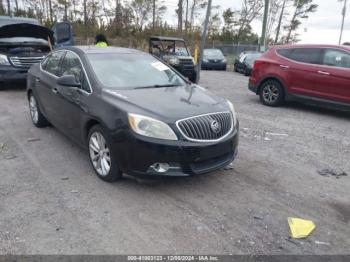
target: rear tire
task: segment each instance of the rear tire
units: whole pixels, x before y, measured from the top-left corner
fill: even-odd
[[[33,123],[36,127],[41,128],[49,126],[50,124],[42,113],[40,109],[39,105],[36,98],[33,93],[34,92],[30,92],[29,97],[29,106],[31,118]]]
[[[243,72],[243,73],[245,76],[249,76],[249,73],[247,68],[245,66]]]
[[[112,146],[112,139],[108,133],[103,127],[99,125],[95,125],[90,129],[88,137],[88,146],[90,161],[95,172],[99,178],[107,182],[113,182],[118,180],[122,178],[122,173],[118,166],[117,156]]]
[[[276,80],[268,80],[262,84],[259,91],[260,101],[265,105],[269,106],[276,107],[280,105],[284,102],[284,90],[281,84]]]

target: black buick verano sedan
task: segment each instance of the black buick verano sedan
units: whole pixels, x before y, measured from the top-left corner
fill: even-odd
[[[192,84],[171,68],[147,53],[130,49],[107,47],[71,47],[54,50],[39,64],[32,66],[28,73],[27,92],[32,120],[35,126],[44,127],[50,123],[88,150],[92,165],[98,176],[107,181],[114,181],[121,177],[123,172],[131,175],[168,176],[185,176],[210,172],[221,168],[231,163],[237,154],[238,136],[238,123],[235,111],[231,102],[210,93],[197,85]]]

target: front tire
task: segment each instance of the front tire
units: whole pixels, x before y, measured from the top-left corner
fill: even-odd
[[[108,133],[103,127],[99,125],[95,125],[90,129],[88,137],[88,144],[90,161],[95,172],[99,178],[105,181],[109,182],[113,182],[118,180],[122,177],[122,173],[118,167],[117,158],[112,146],[112,139]]]
[[[34,125],[39,128],[47,127],[50,124],[42,113],[38,104],[37,100],[34,95],[32,91],[29,95],[29,105],[31,118]]]
[[[264,82],[261,87],[259,92],[260,100],[263,104],[269,106],[276,107],[280,105],[284,102],[284,90],[282,86],[278,81],[274,80],[269,80],[265,82]]]

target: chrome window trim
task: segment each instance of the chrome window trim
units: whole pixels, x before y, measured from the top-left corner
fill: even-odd
[[[83,69],[85,75],[88,82],[88,87],[89,85],[90,92],[88,92],[84,90],[81,88],[80,89],[82,92],[88,95],[91,95],[93,92],[89,78],[87,74],[84,66],[81,59],[78,54],[77,54],[73,51],[65,49],[59,49],[61,50],[54,51],[49,54],[50,55],[54,53],[61,52],[69,52],[73,54],[78,58],[81,65]],[[42,68],[42,62],[45,61],[45,57],[41,63],[40,61],[40,70],[58,79],[59,77],[43,69]],[[64,57],[63,58],[64,60]]]
[[[218,112],[203,114],[194,116],[178,120],[175,123],[177,128],[181,134],[182,136],[186,138],[186,140],[193,142],[200,142],[204,143],[213,142],[217,142],[221,141],[230,135],[231,133],[234,129],[235,128],[234,123],[234,117],[231,112],[232,111],[220,111],[222,112]],[[179,123],[183,121],[204,116],[208,116],[217,114],[221,114],[224,113],[229,113],[231,116],[231,127],[230,129],[225,135],[218,139],[207,140],[193,139],[185,135],[179,126]]]

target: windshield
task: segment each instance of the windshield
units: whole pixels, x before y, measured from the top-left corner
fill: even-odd
[[[220,58],[224,57],[223,52],[222,54],[221,50],[217,49],[204,49],[203,54],[205,55],[203,56],[210,57],[215,57]]]
[[[186,49],[188,48],[182,47],[176,47],[175,50],[175,55],[178,56],[190,56],[190,54],[188,50]]]
[[[164,64],[150,55],[146,54],[88,54],[88,58],[95,73],[98,79],[105,87],[119,89],[132,89],[152,87],[173,86],[182,86],[186,84],[184,80],[179,76],[174,71]]]

